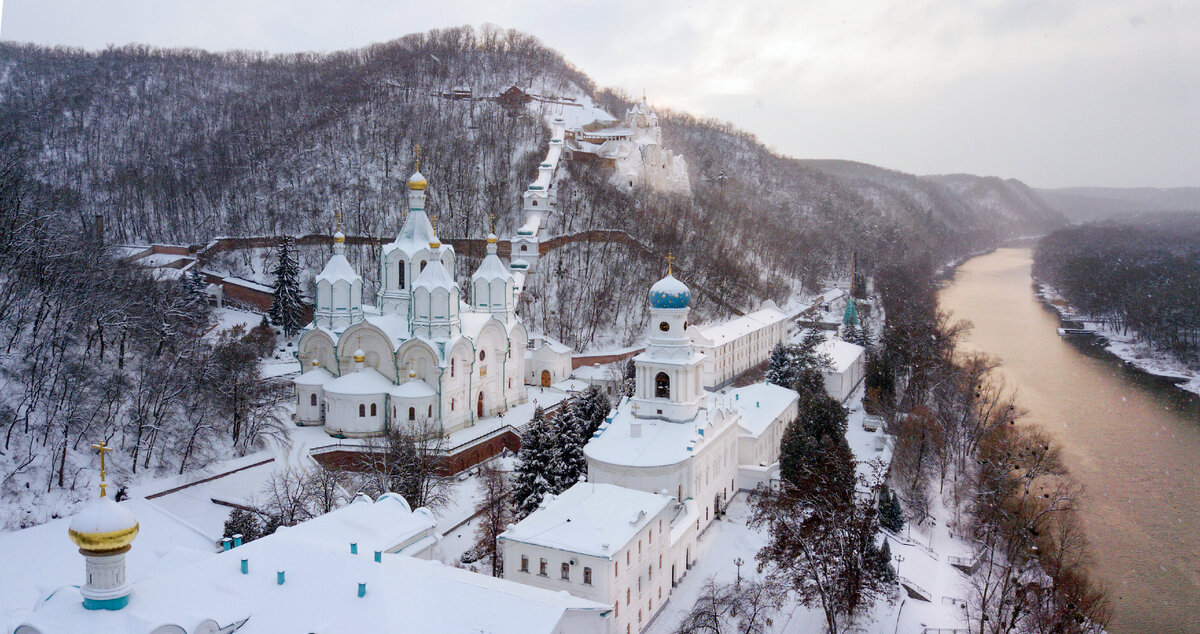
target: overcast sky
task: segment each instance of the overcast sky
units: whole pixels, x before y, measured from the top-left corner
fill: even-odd
[[[796,157],[852,159],[919,174],[961,172],[1019,178],[1034,186],[1200,186],[1200,1],[1031,0],[1027,2],[918,0],[827,2],[675,2],[651,0],[418,2],[347,0],[1,0],[0,39],[96,49],[112,44],[143,43],[221,50],[236,48],[284,52],[352,48],[438,27],[489,23],[533,33],[602,85],[620,87],[635,95],[644,89],[656,104],[729,120],[777,150]]]

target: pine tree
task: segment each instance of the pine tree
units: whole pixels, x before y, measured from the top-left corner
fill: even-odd
[[[898,532],[903,529],[904,523],[903,513],[897,495],[889,490],[885,485],[881,489],[878,501],[879,515],[879,521],[881,526],[893,532]]]
[[[295,246],[293,238],[289,236],[283,239],[277,251],[277,263],[272,272],[276,276],[272,303],[268,314],[273,323],[283,329],[285,335],[291,337],[303,327],[303,317],[304,309],[301,298],[298,276],[298,267],[295,256]]]
[[[206,290],[207,286],[203,277],[199,270],[198,264],[192,266],[188,272],[184,277],[184,286],[188,293],[195,301],[202,302],[206,302]]]
[[[583,434],[587,423],[576,414],[573,408],[566,408],[556,417],[560,447],[558,459],[562,466],[562,472],[557,474],[554,493],[560,493],[566,490],[579,481],[580,476],[587,474],[587,464],[583,449],[586,439]],[[552,469],[551,474],[556,474]]]
[[[826,341],[825,336],[821,331],[811,329],[806,332],[799,344],[778,344],[772,349],[768,361],[768,369],[765,376],[767,382],[801,392],[801,393],[824,393],[824,379],[821,371],[830,368],[832,363],[828,356],[818,351],[819,347]]]
[[[243,543],[251,541],[264,535],[264,525],[255,514],[240,508],[235,508],[230,513],[224,525],[223,537],[232,537],[238,534],[242,535]]]
[[[611,409],[611,403],[608,398],[598,387],[593,385],[582,392],[572,404],[575,416],[582,425],[581,431],[583,442],[587,442],[603,422]]]
[[[542,408],[537,408],[533,417],[521,437],[521,448],[518,453],[512,494],[514,518],[519,521],[537,509],[544,497],[551,490],[551,482],[547,475],[552,459],[552,440],[545,414]]]

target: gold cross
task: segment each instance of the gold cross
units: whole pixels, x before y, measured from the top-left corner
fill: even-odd
[[[632,410],[633,416],[635,419],[637,418],[638,406],[635,402],[632,406]]]
[[[97,450],[99,454],[101,466],[100,473],[101,480],[100,485],[100,497],[106,497],[106,478],[105,453],[113,451],[112,449],[107,447],[105,441],[101,441],[98,443],[92,445],[92,448]]]
[[[342,232],[342,215],[340,210],[336,212],[337,226],[337,232]]]
[[[669,252],[665,259],[667,260],[668,264],[668,275],[672,275],[672,263],[674,259],[677,259]]]
[[[490,226],[489,232],[494,234],[494,214],[489,214],[489,228]]]
[[[415,167],[415,171],[419,173],[420,155],[420,148],[419,144],[414,144]]]
[[[432,227],[435,235],[436,237],[438,219],[437,215],[433,215],[431,218],[432,223]]]

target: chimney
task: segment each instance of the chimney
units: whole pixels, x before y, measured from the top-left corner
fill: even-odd
[[[281,571],[277,571],[277,585],[283,585],[285,581],[285,571],[279,570]]]
[[[232,542],[231,538],[226,537],[221,540],[222,550],[225,551],[229,551],[232,547]]]
[[[350,542],[350,550],[351,554],[358,554],[358,547],[357,543],[352,542],[351,544]]]
[[[366,592],[366,582],[359,582],[358,587],[357,596],[361,598],[365,596]]]
[[[630,426],[630,436],[634,438],[639,438],[642,434],[642,424],[641,420],[636,418],[631,421]]]
[[[233,547],[240,547],[243,543],[244,538],[242,534],[236,534],[232,536],[233,542]]]
[[[248,559],[240,559],[240,569],[242,574],[244,575],[248,574]]]
[[[378,563],[381,563],[381,551],[376,550],[375,552],[374,550],[374,561]]]

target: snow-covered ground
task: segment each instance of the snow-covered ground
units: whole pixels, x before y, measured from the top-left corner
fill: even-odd
[[[1156,349],[1149,344],[1138,340],[1136,331],[1130,330],[1124,331],[1113,329],[1101,321],[1081,316],[1051,287],[1040,282],[1037,286],[1039,299],[1056,311],[1061,319],[1080,322],[1093,329],[1107,339],[1106,350],[1134,367],[1149,374],[1172,379],[1180,389],[1200,395],[1200,372],[1191,369],[1168,352]]]

